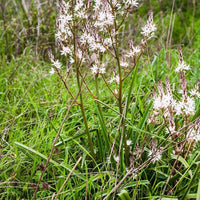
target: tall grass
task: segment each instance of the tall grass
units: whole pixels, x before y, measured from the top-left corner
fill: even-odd
[[[171,103],[167,106],[162,104],[159,108],[155,104],[156,98],[160,96],[160,102],[167,92],[179,103],[187,91],[188,99],[194,97],[188,92],[193,90],[199,76],[198,60],[194,54],[189,61],[193,66],[191,71],[179,74],[175,72],[179,62],[183,62],[184,51],[170,50],[163,48],[152,57],[147,52],[157,41],[150,44],[146,35],[140,44],[141,51],[130,59],[123,56],[134,49],[133,43],[125,44],[124,30],[119,28],[119,33],[112,36],[109,25],[103,31],[97,28],[100,36],[110,37],[112,45],[103,52],[81,49],[79,38],[84,30],[86,21],[75,17],[75,1],[72,1],[71,10],[72,16],[72,37],[60,44],[60,49],[64,50],[63,45],[70,44],[71,52],[58,63],[50,51],[50,57],[54,68],[49,75],[51,64],[39,61],[28,55],[16,58],[9,62],[3,58],[0,78],[2,83],[1,92],[1,147],[0,154],[1,158],[0,167],[0,194],[2,199],[134,199],[198,199],[200,195],[199,182],[199,141],[188,140],[188,133],[197,123],[197,139],[199,132],[199,100],[198,95],[194,98],[195,107],[189,115],[182,106],[182,114],[177,116]],[[123,13],[118,19],[114,17],[112,26],[116,32],[123,21],[130,18],[123,18]],[[151,11],[148,17],[148,23],[154,23]],[[60,0],[60,15],[63,11],[63,2]],[[126,15],[134,10],[129,8],[125,8]],[[111,2],[111,13],[117,12]],[[84,53],[80,58],[76,53],[80,50]],[[173,113],[173,118],[166,114],[167,110]],[[171,59],[169,63],[165,55],[170,55]],[[124,67],[126,61],[129,68]],[[198,84],[195,91],[199,92]],[[82,62],[84,57],[87,62]],[[177,92],[182,88],[182,93]],[[69,63],[72,58],[74,62]],[[187,87],[184,86],[187,80]],[[89,44],[85,43],[84,47]]]

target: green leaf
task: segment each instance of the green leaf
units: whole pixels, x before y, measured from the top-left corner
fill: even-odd
[[[26,153],[27,152],[28,152],[31,158],[35,158],[34,155],[36,155],[43,159],[47,161],[48,158],[46,156],[39,152],[18,142],[14,142],[15,145],[19,148]],[[61,167],[67,170],[67,171],[71,171],[72,169],[72,167],[68,165],[59,164],[59,163],[51,159],[50,158],[50,163],[56,166],[57,167]],[[87,179],[84,176],[79,174],[78,171],[74,170],[73,174],[81,179],[85,181]]]
[[[121,190],[119,194],[117,195],[119,196],[121,200],[131,200],[131,199],[127,191],[125,190]]]
[[[199,200],[200,200],[200,180],[199,180],[197,193],[196,199]]]
[[[183,157],[179,155],[180,156],[176,155],[172,155],[172,159],[178,159],[178,161],[179,161],[184,165],[186,169],[189,168],[190,168],[190,166],[187,162]],[[190,172],[188,172],[191,178],[192,178],[193,175],[191,170],[188,171]]]

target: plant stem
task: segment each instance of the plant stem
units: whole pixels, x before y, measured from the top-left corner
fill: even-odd
[[[104,119],[101,106],[99,102],[97,101],[96,100],[97,108],[99,113],[99,117],[103,131],[102,129],[103,133],[103,135],[106,145],[106,147],[108,151],[109,154],[111,150],[110,146],[110,143],[109,136],[106,130],[105,120]],[[95,81],[96,91],[96,95],[99,100],[99,87],[98,83],[97,76],[95,76]]]
[[[87,120],[85,113],[84,107],[83,104],[83,99],[81,91],[80,76],[79,71],[79,67],[77,63],[76,54],[76,27],[75,23],[74,8],[74,0],[72,0],[72,9],[73,13],[72,11],[73,21],[73,40],[74,46],[73,55],[74,61],[74,65],[76,69],[76,75],[77,81],[79,92],[80,103],[81,111],[83,118],[84,123],[86,132],[87,134],[89,144],[91,153],[91,154],[94,158],[94,151],[92,142],[89,131]]]
[[[121,123],[122,129],[122,134],[125,150],[125,159],[127,165],[129,162],[129,153],[127,145],[127,141],[126,136],[125,129],[124,125],[125,121],[123,114],[122,97],[123,82],[122,77],[122,72],[120,62],[119,50],[118,43],[118,36],[117,31],[118,29],[116,19],[116,15],[114,19],[115,33],[115,38],[114,36],[115,42],[115,54],[117,62],[118,67],[119,81],[119,95],[118,100],[119,106],[119,110],[122,117]],[[113,16],[114,14],[114,8],[113,10]]]

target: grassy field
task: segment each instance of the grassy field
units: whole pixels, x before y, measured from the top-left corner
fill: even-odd
[[[71,200],[114,199],[123,200],[138,199],[161,199],[165,200],[194,199],[200,200],[200,127],[200,97],[191,93],[194,88],[198,95],[200,85],[198,81],[200,72],[199,48],[195,44],[183,46],[182,50],[184,61],[192,68],[184,73],[184,76],[176,72],[177,67],[181,60],[180,51],[175,48],[166,48],[158,34],[152,41],[147,43],[137,63],[134,59],[134,66],[127,77],[127,71],[117,67],[117,61],[110,55],[102,56],[101,61],[106,59],[106,74],[100,77],[100,73],[91,74],[92,63],[80,65],[84,67],[77,71],[76,59],[68,75],[68,59],[61,59],[62,67],[58,74],[49,74],[53,64],[49,61],[35,56],[29,47],[20,55],[7,58],[5,52],[1,56],[0,79],[1,84],[0,91],[0,128],[1,132],[0,153],[0,198],[8,200],[15,199],[67,199]],[[189,103],[188,110],[193,106],[195,111],[186,113],[183,105],[180,116],[175,114],[177,104],[172,108],[172,102],[166,108],[161,106],[156,110],[156,97],[162,96],[161,101],[168,92],[178,102]],[[119,74],[121,69],[123,84],[108,82],[113,76],[113,72]],[[121,30],[119,37],[122,41],[119,45],[119,52],[123,52],[124,45],[123,37],[129,37],[127,31]],[[116,51],[118,47],[115,42],[114,50],[115,56],[123,60],[123,54]],[[189,134],[191,129],[196,131],[192,139]],[[168,90],[168,84],[165,78],[169,78],[171,94]],[[166,109],[174,116],[166,115]],[[172,124],[174,123],[175,130],[171,131]],[[184,101],[184,89],[187,97]],[[188,83],[185,90],[184,82]],[[163,95],[162,91],[161,82],[163,83]],[[195,101],[189,102],[190,98]],[[157,19],[155,23],[160,23]]]

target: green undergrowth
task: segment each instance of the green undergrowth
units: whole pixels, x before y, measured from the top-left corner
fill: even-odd
[[[50,75],[50,64],[32,57],[27,53],[8,62],[3,57],[0,75],[1,86],[0,91],[0,126],[1,131],[0,154],[0,199],[32,199],[35,186],[39,179],[42,168],[48,157],[55,137],[68,108],[72,101],[56,74]],[[116,162],[111,160],[111,165],[107,160],[108,150],[103,138],[105,129],[112,144],[116,136],[118,145],[119,141],[117,128],[119,121],[119,113],[116,101],[105,86],[102,80],[99,80],[100,96],[99,100],[105,120],[105,124],[99,119],[97,103],[85,89],[83,95],[88,123],[96,158],[91,157],[80,108],[74,104],[65,123],[55,147],[52,158],[44,175],[36,199],[52,199],[59,190],[66,178],[78,159],[82,157],[81,161],[78,165],[59,196],[59,199],[102,199],[114,188],[116,176]],[[148,60],[148,53],[144,56],[138,65],[134,81],[129,94],[132,78],[128,78],[124,83],[124,105],[128,97],[130,102],[126,118],[127,123],[127,138],[132,141],[130,149],[135,149],[136,144],[143,144],[148,147],[149,140],[154,136],[160,143],[165,137],[163,127],[147,126],[147,118],[152,106],[151,101],[153,90],[157,88],[158,79],[164,80],[168,76],[173,88],[180,88],[178,81],[179,77],[174,71],[177,65],[178,56],[175,50],[167,50],[163,48],[160,52],[155,54],[152,60]],[[128,176],[116,192],[115,199],[159,199],[173,165],[175,158],[171,159],[169,155],[172,151],[169,149],[164,155],[165,159],[149,164],[134,177]],[[200,192],[199,171],[195,171],[199,168],[200,152],[197,147],[188,160],[179,157],[179,161],[184,166],[170,179],[167,188],[168,194],[161,199],[200,199]],[[183,52],[187,55],[188,62],[192,67],[192,71],[188,73],[186,78],[189,82],[188,88],[192,88],[199,77],[200,71],[200,61],[198,56],[194,53]],[[122,160],[117,179],[121,180],[126,174],[127,167]],[[68,84],[72,92],[78,92],[73,76],[68,79]],[[91,82],[92,76],[87,76],[86,81],[93,92],[95,92],[95,85]],[[149,157],[144,147],[145,152],[140,164]],[[173,191],[169,190],[176,184],[179,185]],[[197,109],[200,103],[197,99]]]

